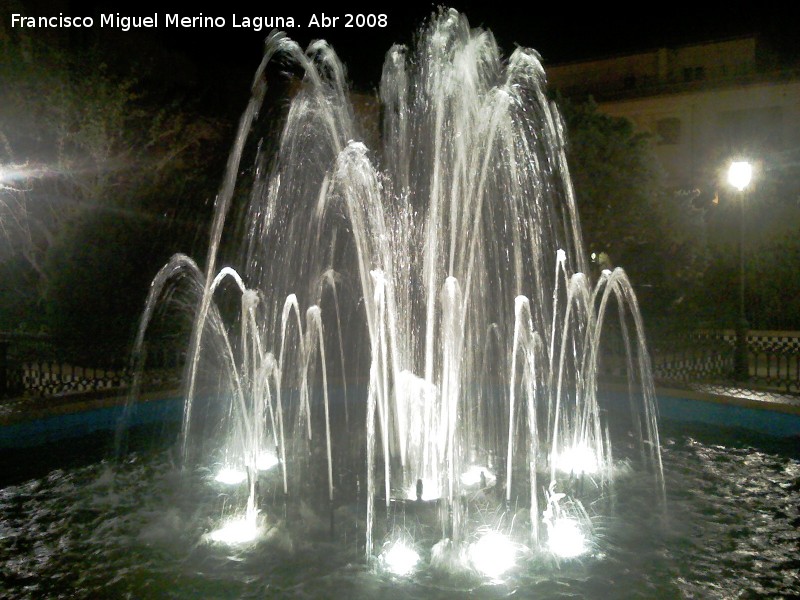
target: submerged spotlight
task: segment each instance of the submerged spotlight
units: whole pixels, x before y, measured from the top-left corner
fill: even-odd
[[[273,453],[268,451],[262,451],[258,456],[256,462],[256,468],[260,471],[267,471],[271,469],[279,464],[279,460],[277,456]]]
[[[563,473],[580,475],[597,473],[600,469],[595,452],[585,444],[580,444],[566,449],[554,455],[553,458],[556,470]]]
[[[558,518],[549,526],[548,539],[548,548],[552,553],[561,558],[575,558],[587,552],[588,548],[587,540],[577,520],[570,518]]]
[[[496,481],[496,477],[488,468],[477,465],[471,465],[461,474],[460,479],[463,486],[468,487],[475,487],[479,486],[481,488],[492,487]]]
[[[227,521],[219,528],[205,535],[204,538],[208,541],[230,545],[242,545],[251,543],[257,540],[261,532],[261,527],[259,526],[256,511],[245,516],[233,518]]]
[[[247,480],[247,476],[246,471],[230,467],[223,467],[217,474],[214,479],[218,482],[227,485],[237,485],[242,483]]]
[[[395,575],[400,576],[405,576],[411,573],[418,563],[420,559],[419,555],[414,548],[403,540],[396,540],[381,556],[381,560],[386,570]]]
[[[506,536],[494,530],[482,536],[478,541],[469,546],[469,559],[474,568],[485,575],[493,579],[497,579],[514,566],[516,560],[517,550],[515,544]]]
[[[406,490],[406,499],[414,501],[420,499],[425,502],[427,502],[439,499],[441,495],[438,485],[433,479],[423,478],[410,485]],[[422,484],[421,491],[421,498],[418,498],[418,487],[420,480]]]

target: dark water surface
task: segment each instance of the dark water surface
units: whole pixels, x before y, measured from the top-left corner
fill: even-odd
[[[613,492],[586,505],[595,527],[591,554],[558,564],[550,557],[522,551],[518,566],[501,581],[488,581],[472,572],[447,573],[425,566],[408,578],[398,578],[368,567],[363,558],[363,510],[354,503],[336,510],[337,534],[331,539],[327,517],[314,509],[313,502],[269,503],[264,507],[269,530],[257,545],[238,550],[202,541],[229,500],[227,492],[202,481],[208,474],[185,475],[175,468],[169,451],[133,453],[121,467],[98,460],[82,465],[64,448],[65,464],[51,452],[51,463],[65,466],[42,474],[34,467],[31,478],[6,484],[0,491],[0,598],[496,598],[735,598],[796,597],[800,594],[800,463],[796,440],[743,439],[742,432],[692,429],[667,423],[662,425],[663,455],[667,492],[666,510],[658,506],[646,477],[631,473],[618,476]],[[424,565],[428,565],[430,545],[422,549]]]

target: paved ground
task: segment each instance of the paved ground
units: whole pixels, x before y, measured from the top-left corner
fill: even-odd
[[[786,393],[775,390],[745,389],[721,384],[690,384],[686,387],[694,391],[703,392],[727,397],[744,399],[762,403],[767,407],[777,406],[792,407],[796,409],[800,412],[800,396]]]

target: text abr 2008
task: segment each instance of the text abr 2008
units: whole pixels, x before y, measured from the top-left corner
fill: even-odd
[[[351,28],[356,27],[386,27],[388,24],[388,16],[385,14],[345,14],[345,27]]]

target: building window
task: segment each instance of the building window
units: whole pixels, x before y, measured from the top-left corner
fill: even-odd
[[[718,113],[718,141],[728,149],[744,152],[760,153],[766,151],[776,151],[782,149],[784,136],[782,107],[778,106],[726,111]]]
[[[679,118],[674,117],[662,118],[656,122],[656,131],[658,138],[658,144],[663,145],[671,145],[680,143],[681,137],[681,122]]]
[[[695,81],[701,81],[705,80],[706,76],[704,67],[700,66],[696,67],[685,67],[683,70],[683,81],[687,83]]]

